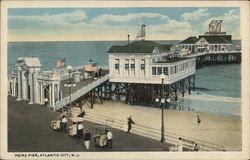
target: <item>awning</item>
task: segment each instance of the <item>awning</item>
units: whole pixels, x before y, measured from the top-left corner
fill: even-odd
[[[93,64],[87,64],[85,67],[85,71],[97,71],[97,67],[93,67]]]

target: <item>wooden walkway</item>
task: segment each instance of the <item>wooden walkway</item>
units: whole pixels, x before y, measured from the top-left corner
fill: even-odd
[[[50,128],[50,122],[58,117],[58,112],[52,112],[51,109],[43,105],[33,104],[28,104],[28,101],[16,101],[16,98],[8,96],[8,152],[75,152],[98,151],[141,151],[168,151],[168,149],[171,145],[154,140],[141,136],[133,134],[128,134],[123,131],[116,129],[112,128],[111,130],[113,134],[113,149],[102,148],[94,146],[92,142],[90,144],[90,150],[85,150],[83,141],[79,139],[70,136],[63,132],[55,131]],[[85,121],[84,124],[85,128],[88,128],[93,136],[93,130],[96,123]]]

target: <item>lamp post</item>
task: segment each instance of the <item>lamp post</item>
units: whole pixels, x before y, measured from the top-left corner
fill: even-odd
[[[65,83],[64,86],[67,87],[68,87],[69,91],[70,104],[70,108],[72,108],[71,95],[71,88],[76,86],[74,83],[73,85],[71,79],[70,75],[72,68],[73,67],[69,65],[67,68],[69,72],[69,83]]]
[[[166,101],[167,101],[168,104],[170,101],[170,99],[165,100],[167,99],[164,98],[164,80],[166,76],[163,74],[160,75],[160,76],[162,84],[161,87],[161,97],[160,99],[158,98],[155,99],[156,102],[160,102],[161,104],[161,142],[165,142],[165,138],[164,133],[165,130],[164,125],[164,105]]]

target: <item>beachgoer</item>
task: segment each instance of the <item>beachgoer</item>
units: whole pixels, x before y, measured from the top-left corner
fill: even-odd
[[[68,121],[66,117],[64,116],[63,115],[61,122],[61,127],[62,125],[61,129],[62,127],[62,131],[66,131],[67,121]]]
[[[127,133],[129,133],[131,129],[133,123],[134,124],[136,123],[132,120],[132,116],[131,115],[128,119],[128,123],[126,124],[128,124],[128,128]]]
[[[85,147],[87,150],[91,147],[89,147],[90,144],[91,134],[90,134],[88,129],[85,130],[84,139]]]
[[[178,151],[181,152],[183,151],[183,142],[181,137],[179,137],[178,146]]]
[[[197,124],[199,125],[201,122],[201,120],[199,116],[197,116]]]
[[[196,143],[194,147],[194,151],[199,151],[200,148],[197,143]]]
[[[82,139],[83,139],[83,129],[84,127],[82,123],[80,121],[77,126],[77,133],[79,138]]]
[[[112,140],[113,136],[112,132],[108,129],[106,130],[107,138],[107,147],[112,149]]]

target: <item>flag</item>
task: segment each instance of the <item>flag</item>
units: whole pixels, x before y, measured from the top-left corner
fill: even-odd
[[[66,64],[66,58],[65,57],[60,60],[56,62],[56,66],[59,67],[65,66]]]

